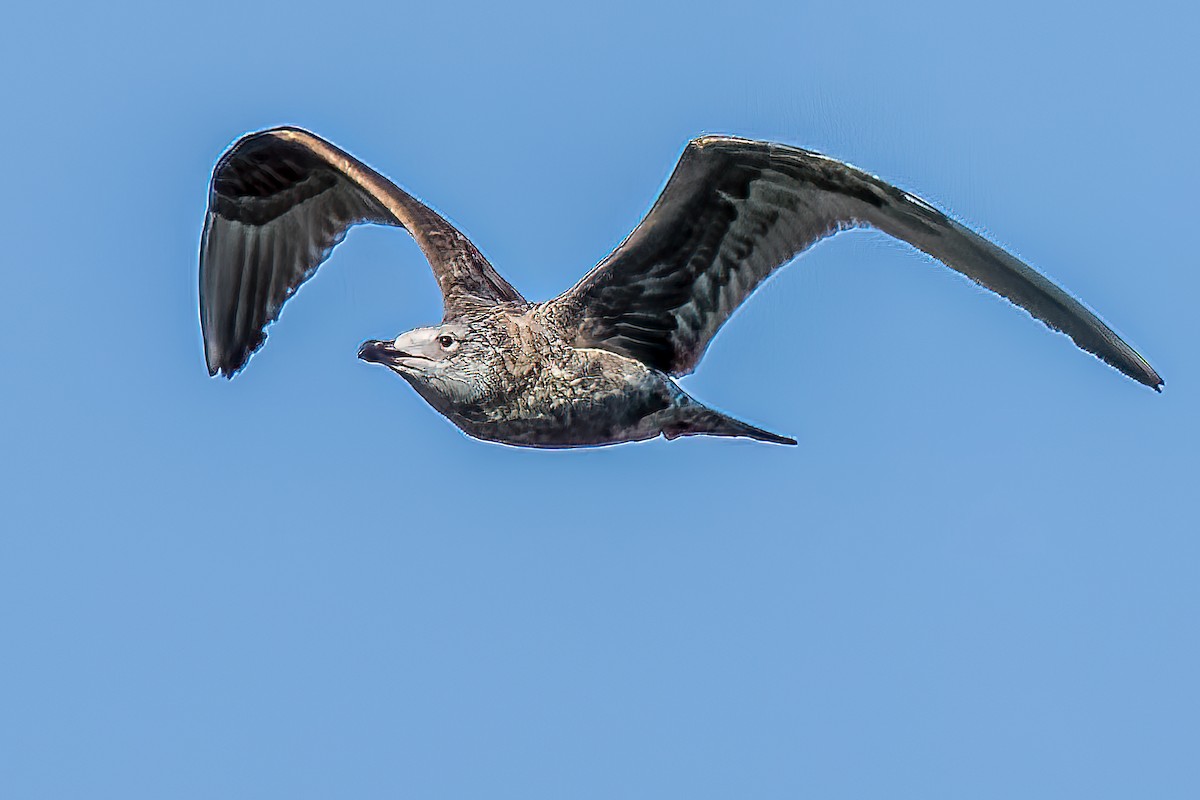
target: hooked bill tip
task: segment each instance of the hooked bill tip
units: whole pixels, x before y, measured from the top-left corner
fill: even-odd
[[[370,340],[363,343],[358,350],[358,358],[365,361],[373,363],[382,363],[395,353],[391,346],[391,342],[383,342],[374,340]]]

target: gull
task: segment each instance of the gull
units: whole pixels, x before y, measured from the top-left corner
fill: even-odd
[[[406,380],[431,406],[471,437],[510,445],[565,448],[704,434],[795,445],[795,440],[741,422],[692,398],[672,379],[692,372],[719,328],[768,276],[820,240],[846,229],[870,227],[899,239],[1015,304],[1124,374],[1158,391],[1164,382],[1149,364],[1083,304],[1034,269],[919,198],[852,166],[798,147],[726,136],[705,135],[690,142],[651,210],[617,249],[562,295],[546,302],[528,303],[490,264],[475,246],[447,220],[368,166],[310,131],[280,126],[246,135],[221,156],[214,169],[200,251],[200,319],[209,374],[233,377],[264,342],[267,329],[299,286],[311,277],[353,224],[372,223],[405,228],[424,252],[443,295],[442,322],[362,344],[358,358],[385,366]]]

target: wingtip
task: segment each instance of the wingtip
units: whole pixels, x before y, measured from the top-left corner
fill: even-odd
[[[238,364],[218,360],[215,362],[206,361],[207,370],[210,378],[219,376],[230,380],[244,368],[248,360],[247,359]]]
[[[206,367],[210,378],[215,377],[222,373],[226,372],[226,366],[222,364],[219,355],[209,351],[206,344],[205,357]]]
[[[228,380],[231,380],[244,369],[248,362],[248,358],[238,363],[227,363],[218,367],[218,372]]]
[[[1152,389],[1158,393],[1162,393],[1165,382],[1162,378],[1144,359],[1140,359],[1140,371],[1136,373],[1129,373],[1134,379]]]
[[[770,433],[768,436],[755,436],[752,438],[769,443],[790,446],[795,446],[799,444],[796,439],[778,434]]]

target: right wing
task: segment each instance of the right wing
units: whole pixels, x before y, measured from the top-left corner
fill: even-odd
[[[265,328],[277,318],[285,301],[312,275],[351,226],[365,222],[404,227],[411,233],[429,262],[443,294],[447,317],[465,305],[523,300],[520,296],[490,265],[471,242],[442,217],[367,166],[321,138],[299,128],[283,127],[250,134],[237,141],[219,160],[213,173],[200,253],[200,313],[208,373],[234,376],[266,339]]]

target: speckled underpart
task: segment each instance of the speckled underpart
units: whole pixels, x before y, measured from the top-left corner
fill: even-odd
[[[208,372],[233,377],[264,342],[267,328],[353,224],[373,223],[406,228],[427,258],[444,297],[442,324],[363,344],[359,358],[384,365],[406,379],[430,404],[470,436],[519,446],[575,447],[698,434],[748,437],[781,444],[795,441],[732,419],[691,399],[671,378],[692,372],[723,323],[771,274],[817,241],[846,229],[871,227],[900,239],[1015,304],[1133,379],[1158,390],[1163,381],[1144,359],[1081,303],[1028,265],[907,192],[842,162],[800,148],[723,136],[703,136],[690,143],[651,211],[623,243],[568,291],[547,303],[529,304],[489,263],[465,236],[437,213],[355,158],[307,131],[288,126],[246,135],[216,163],[200,254],[200,313]]]
[[[433,387],[420,375],[397,369],[431,405],[469,435],[485,440],[536,447],[579,447],[702,433],[758,438],[767,441],[795,444],[793,440],[741,423],[696,402],[663,373],[629,357],[596,348],[576,348],[560,335],[554,308],[545,304],[506,303],[477,309],[442,323],[444,328],[464,327],[461,358],[470,365],[469,374],[480,390],[478,397],[464,403]]]

